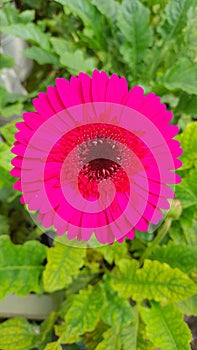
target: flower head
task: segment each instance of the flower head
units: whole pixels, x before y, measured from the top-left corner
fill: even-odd
[[[49,86],[46,93],[39,93],[37,98],[32,101],[37,112],[28,112],[23,115],[24,121],[16,124],[19,131],[15,136],[17,140],[12,151],[17,156],[11,161],[14,166],[10,174],[19,178],[14,187],[18,190],[23,192],[22,202],[28,204],[29,210],[37,210],[39,214],[38,218],[46,228],[52,226],[56,228],[58,236],[66,233],[70,240],[74,239],[88,241],[94,232],[98,242],[111,244],[116,240],[122,242],[124,238],[133,239],[136,230],[147,231],[150,223],[157,224],[162,218],[162,209],[169,209],[169,198],[173,198],[174,193],[168,185],[178,183],[180,179],[174,170],[181,166],[181,161],[177,158],[182,152],[178,141],[172,139],[178,133],[178,126],[168,125],[173,115],[153,92],[146,95],[140,86],[135,86],[129,92],[125,77],[119,78],[115,73],[110,77],[104,72],[99,72],[95,70],[91,77],[83,73],[79,73],[78,77],[72,76],[69,82],[63,78],[56,79],[56,87]]]

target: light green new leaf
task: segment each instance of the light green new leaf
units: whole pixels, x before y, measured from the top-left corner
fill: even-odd
[[[86,290],[81,290],[79,294],[73,297],[73,301],[71,306],[66,315],[65,320],[66,325],[65,332],[61,335],[60,339],[61,343],[72,343],[78,340],[79,336],[85,333],[85,332],[89,332],[93,331],[100,318],[101,313],[104,300],[104,296],[103,295],[102,290],[99,286],[94,288],[90,285]]]
[[[53,292],[64,288],[69,285],[72,281],[73,277],[78,275],[79,271],[79,268],[83,266],[84,258],[86,253],[85,249],[80,249],[73,247],[65,245],[56,241],[55,243],[55,247],[48,249],[47,254],[47,264],[43,274],[44,280],[44,287],[47,292]]]
[[[27,242],[23,245],[16,245],[11,242],[9,236],[0,236],[0,252],[1,250],[0,259],[0,299],[4,298],[7,294],[12,293],[19,295],[25,295],[31,292],[40,292],[40,284],[39,280],[44,267],[41,265],[46,255],[46,247],[40,243],[36,241],[31,241]]]
[[[153,260],[157,260],[161,262],[162,263],[166,263],[170,265],[171,267],[176,268],[176,267],[183,271],[183,272],[188,273],[197,268],[197,247],[193,247],[185,245],[181,245],[181,244],[178,245],[171,241],[165,246],[159,246],[155,248],[149,257],[149,259]]]
[[[58,57],[54,54],[51,52],[39,47],[33,46],[24,50],[24,55],[27,57],[36,61],[41,65],[46,64],[51,64],[55,66],[58,66],[59,62]]]
[[[62,66],[66,66],[70,73],[72,74],[76,74],[80,72],[80,71],[87,72],[92,72],[92,71],[96,66],[96,62],[95,58],[91,57],[86,58],[83,52],[83,51],[78,49],[73,53],[66,52],[66,51],[62,54],[60,58],[60,62]]]
[[[155,346],[167,350],[190,350],[190,346],[189,344],[192,339],[190,331],[188,327],[183,320],[183,314],[172,305],[168,305],[164,307],[156,303],[151,303],[152,306],[151,309],[140,308],[141,314],[146,324],[146,331],[148,336]]]
[[[149,9],[144,6],[140,1],[136,0],[131,1],[129,0],[124,0],[119,8],[119,12],[117,24],[123,36],[123,41],[120,47],[120,51],[125,60],[131,69],[131,72],[135,79],[137,73],[138,67],[142,59],[145,59],[146,53],[148,48],[152,41],[152,31],[149,25],[150,17],[150,13]]]
[[[186,300],[180,302],[176,304],[176,307],[184,314],[190,316],[197,316],[197,294],[191,297]]]
[[[134,260],[130,261],[125,259],[118,262],[119,270],[112,273],[112,279],[111,284],[114,290],[118,291],[120,295],[125,298],[131,297],[135,300],[151,299],[162,302],[171,301],[178,301],[183,300],[196,293],[197,289],[192,280],[185,274],[177,268],[173,269],[165,263],[161,263],[157,261],[145,260],[143,268],[139,269],[138,266],[138,262]]]
[[[1,28],[4,33],[14,36],[19,37],[23,39],[37,44],[43,48],[44,49],[49,50],[50,48],[48,35],[45,33],[43,33],[41,29],[36,24],[32,23],[29,23],[25,24],[12,24],[9,26],[5,26]]]
[[[166,73],[163,80],[165,87],[171,90],[181,89],[181,90],[186,92],[189,94],[197,94],[197,62],[193,63],[186,59],[181,59],[181,60],[171,67]]]
[[[21,318],[17,317],[19,318],[14,318],[6,321],[0,324],[0,346],[1,350],[28,350],[32,349],[36,347],[38,342],[38,335],[39,331],[38,327],[32,326],[26,319],[21,317]]]

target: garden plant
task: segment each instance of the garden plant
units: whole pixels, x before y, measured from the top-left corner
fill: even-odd
[[[197,101],[197,5],[195,0],[19,0],[13,1],[0,0],[0,26],[2,41],[0,65],[0,318],[0,350],[183,350],[196,349],[197,329],[196,325],[197,309]],[[136,226],[135,237],[131,234],[114,242],[107,241],[92,247],[83,248],[71,243],[65,244],[65,236],[52,240],[51,230],[38,225],[26,202],[21,203],[20,187],[13,188],[19,170],[11,171],[16,162],[12,159],[18,155],[12,153],[18,123],[23,122],[22,113],[33,117],[29,124],[36,122],[32,99],[36,99],[40,92],[55,92],[50,86],[58,86],[56,78],[64,78],[68,80],[73,76],[94,77],[102,72],[109,78],[115,73],[119,77],[125,77],[130,89],[137,86],[137,92],[144,90],[145,97],[152,92],[161,98],[161,102],[174,114],[170,123],[179,127],[179,132],[173,139],[180,142],[184,154],[174,156],[183,162],[176,171],[178,181],[173,182],[174,197],[159,226],[151,225],[145,232]],[[2,314],[2,304],[8,296],[18,295],[22,301],[28,296],[49,297],[53,306],[44,317],[29,316],[21,312],[13,316]],[[8,40],[12,41],[10,51],[6,47]],[[20,44],[24,49],[18,51]]]

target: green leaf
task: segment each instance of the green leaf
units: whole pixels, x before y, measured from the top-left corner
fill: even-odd
[[[78,49],[73,53],[65,52],[61,55],[60,60],[61,65],[67,67],[67,68],[71,74],[77,74],[81,71],[86,72],[92,72],[92,71],[96,66],[96,61],[94,57],[85,57],[84,53],[82,50]]]
[[[113,289],[119,292],[119,295],[124,298],[132,297],[135,300],[151,299],[162,302],[183,300],[194,294],[197,289],[192,280],[185,274],[177,268],[173,269],[165,263],[162,264],[157,261],[145,260],[143,268],[139,269],[138,266],[138,262],[134,260],[130,261],[125,259],[118,262],[119,270],[115,270],[112,275],[112,279],[111,284]]]
[[[98,13],[97,9],[93,6],[89,0],[71,0],[73,1],[65,0],[55,0],[58,2],[63,5],[68,7],[74,14],[78,15],[86,26],[92,26],[93,22],[93,19],[97,17],[96,16]]]
[[[111,326],[117,325],[122,326],[122,324],[127,325],[134,321],[134,310],[129,303],[129,301],[122,298],[118,295],[118,293],[113,291],[110,287],[108,279],[106,274],[104,278],[105,282],[103,286],[105,291],[106,297],[106,299],[101,317],[103,321],[107,324]]]
[[[1,142],[0,147],[1,162],[0,166],[8,171],[10,171],[12,167],[11,162],[12,157],[13,159],[13,155],[10,151],[10,149],[6,143],[2,143]]]
[[[86,58],[84,51],[80,50],[76,50],[76,46],[73,42],[60,38],[52,37],[50,41],[51,41],[54,50],[60,57],[60,61],[63,66],[67,66],[67,67],[70,72],[77,73],[83,70],[88,71],[92,71],[90,70],[95,68],[96,62],[94,58]],[[89,69],[88,64],[90,64],[90,68]]]
[[[96,348],[96,350],[108,350],[115,349],[120,350],[120,348],[123,350],[152,350],[153,348],[151,343],[146,337],[144,329],[144,325],[139,317],[139,313],[138,312],[137,307],[133,307],[132,310],[133,317],[132,318],[130,324],[123,322],[119,324],[114,318],[113,326],[107,330],[103,335],[104,340],[100,342]]]
[[[3,7],[0,12],[0,22],[1,26],[6,26],[15,23],[28,23],[34,20],[35,16],[35,11],[33,10],[27,10],[20,13],[19,14],[19,10],[17,9],[9,3],[4,6]]]
[[[66,326],[65,331],[60,338],[61,343],[73,343],[78,340],[79,336],[86,332],[90,332],[93,331],[100,318],[101,313],[104,299],[103,295],[102,290],[99,286],[94,288],[90,285],[86,290],[81,290],[78,295],[74,296],[72,304],[65,317]]]
[[[197,294],[191,297],[186,300],[180,302],[176,304],[176,307],[184,314],[190,316],[197,316]]]
[[[0,235],[10,234],[9,233],[9,227],[8,218],[6,216],[0,215]]]
[[[136,350],[151,350],[153,349],[153,345],[151,341],[148,338],[145,331],[145,326],[140,317],[139,318],[139,322],[137,338],[137,345]],[[125,350],[129,349],[127,348],[123,349]],[[134,324],[133,326],[135,326]]]
[[[197,228],[197,220],[195,218],[191,218],[191,222],[186,222],[185,219],[181,219],[180,223],[184,233],[184,235],[186,239],[187,244],[191,246],[197,246],[197,234],[196,236]],[[197,207],[195,207],[195,213],[197,213]],[[193,207],[191,207],[187,209],[184,211],[189,211],[187,210]]]
[[[6,102],[5,103],[6,99],[6,98],[8,94],[7,90],[2,86],[0,86],[0,110],[5,106]]]
[[[180,159],[184,162],[183,163],[182,170],[189,169],[193,167],[193,166],[197,161],[197,151],[196,147],[197,141],[197,122],[191,122],[193,123],[189,123],[183,133],[182,133],[175,138],[181,142],[181,147],[183,148],[184,152]]]
[[[123,41],[120,47],[120,51],[124,59],[130,67],[132,75],[135,79],[137,74],[138,68],[141,62],[145,58],[148,48],[152,41],[152,32],[149,26],[150,17],[150,13],[149,9],[144,6],[140,1],[136,0],[131,1],[129,0],[124,0],[121,5],[119,9],[119,14],[117,23],[123,37]]]
[[[73,53],[75,49],[75,45],[71,42],[67,40],[57,37],[52,37],[50,40],[50,41],[52,44],[54,50],[60,57],[66,52]]]
[[[5,68],[12,68],[14,65],[14,61],[13,57],[8,56],[3,54],[1,54],[0,57],[0,69]]]
[[[178,105],[176,109],[179,111],[186,113],[186,117],[184,118],[191,118],[191,114],[197,116],[197,112],[196,108],[197,102],[197,95],[189,95],[185,93],[182,93],[180,97],[180,100]],[[179,119],[179,124],[183,122],[181,117],[181,119]],[[183,134],[183,133],[178,135],[178,138],[182,136]],[[186,129],[189,124],[188,121],[186,127],[183,128]],[[187,119],[185,120],[187,121]],[[183,131],[185,132],[185,130]]]
[[[43,350],[49,341],[50,342],[52,339],[54,325],[56,321],[57,317],[57,314],[54,312],[52,312],[43,323],[42,323],[40,327],[39,342],[39,350]]]
[[[5,169],[5,168],[0,165],[0,190],[3,189],[12,187],[10,188],[12,189],[14,182],[15,184],[16,179],[10,175],[10,173],[6,170]],[[1,152],[0,150],[0,154],[1,156]]]
[[[60,344],[58,343],[60,342],[51,342],[53,343],[49,343],[44,349],[45,350],[62,350],[62,348]]]
[[[190,7],[190,8],[187,14],[187,24],[184,30],[184,37],[185,41],[184,43],[183,50],[186,50],[186,54],[191,60],[196,61],[197,59],[197,37],[196,32],[197,34],[197,7]]]
[[[98,345],[95,350],[120,350],[121,346],[121,341],[119,335],[119,327],[114,327],[116,328],[111,328],[106,331],[103,335],[103,341],[99,344]]]
[[[101,342],[102,342],[103,338],[103,334],[109,327],[106,325],[101,321],[99,321],[95,329],[91,332],[86,332],[83,337],[83,342],[84,342],[87,349],[90,350],[95,350],[97,345]]]
[[[22,103],[20,102],[15,103],[10,105],[5,106],[5,107],[0,109],[0,113],[1,113],[3,117],[21,116],[20,115],[22,114],[23,108],[24,107]]]
[[[156,303],[151,302],[151,309],[140,308],[141,314],[146,324],[146,331],[148,336],[155,346],[167,350],[189,350],[190,346],[189,344],[192,339],[190,331],[188,327],[183,320],[183,314],[172,305],[168,305],[164,307]]]
[[[121,332],[122,344],[123,350],[129,350],[127,349],[136,350],[152,350],[153,348],[153,344],[148,340],[146,335],[145,332],[145,326],[140,317],[139,318],[139,313],[136,308],[135,313],[135,319],[133,323],[129,325],[123,326]]]
[[[176,191],[176,196],[181,202],[182,208],[189,208],[189,207],[197,205],[197,168],[190,170],[180,184],[177,186]]]
[[[187,20],[187,12],[190,7],[194,2],[193,0],[179,0],[173,1],[175,0],[169,0],[167,4],[165,9],[165,13],[166,23],[164,23],[165,30],[168,35],[168,41],[171,37],[172,38],[176,39],[176,36],[181,33],[181,32],[185,25]]]
[[[117,23],[116,22],[119,9],[120,4],[117,1],[113,0],[107,0],[109,1],[101,0],[92,0],[92,2],[97,8],[100,12],[102,14],[113,24]]]
[[[191,206],[183,210],[182,215],[179,221],[173,222],[171,227],[168,233],[169,235],[176,244],[181,244],[188,245],[194,247],[197,245],[197,234],[196,236],[197,228],[197,221],[193,218],[194,212],[197,212],[197,207],[193,206],[194,207]]]
[[[45,257],[46,251],[45,246],[40,243],[36,241],[31,241],[27,242],[23,245],[16,245],[11,242],[9,236],[0,236],[0,249],[1,253],[0,258],[0,299],[4,298],[7,294],[12,293],[19,295],[25,295],[31,292],[40,292],[41,289],[39,280],[43,269],[42,263]]]
[[[10,172],[12,166],[11,165],[11,159],[13,158],[13,154],[10,151],[10,149],[8,145],[4,143],[0,143],[0,156],[1,160],[0,165],[0,188],[7,187],[9,187],[13,185],[15,181],[15,179],[11,176],[9,172]]]
[[[54,54],[51,52],[39,47],[33,46],[29,48],[28,48],[23,51],[26,57],[27,57],[34,60],[40,64],[40,65],[47,64],[51,64],[55,66],[58,66],[59,62],[58,57]]]
[[[15,141],[15,140],[14,136],[17,131],[15,124],[16,126],[16,120],[15,120],[11,122],[6,124],[0,128],[0,133],[8,144],[8,145],[12,146],[14,141]]]
[[[101,253],[106,261],[110,264],[114,263],[113,262],[117,263],[120,259],[129,257],[128,248],[126,243],[124,241],[121,245],[117,242],[116,242],[111,246],[107,246],[107,245],[94,249],[98,252]]]
[[[6,321],[0,324],[0,346],[1,350],[29,350],[35,347],[36,347],[38,340],[38,330],[39,332],[37,325],[36,327],[30,324],[26,319],[21,317],[22,318],[14,318]]]
[[[5,26],[1,28],[2,31],[13,36],[19,37],[23,39],[31,42],[37,44],[44,49],[49,50],[50,48],[48,35],[45,33],[43,33],[41,29],[36,24],[32,23],[29,23],[25,24],[12,24],[9,26]]]
[[[193,63],[186,59],[182,59],[178,62],[167,71],[164,77],[164,86],[170,90],[175,90],[180,89],[190,94],[197,94],[197,62]]]
[[[110,326],[111,326],[114,333],[114,337],[110,340],[115,342],[116,338],[120,339],[122,345],[121,349],[126,350],[130,349],[135,350],[144,350],[143,344],[145,343],[147,346],[146,350],[149,349],[148,345],[151,345],[144,335],[143,329],[143,325],[139,317],[137,306],[131,307],[129,301],[122,298],[115,292],[111,289],[110,282],[110,275],[104,275],[104,282],[103,287],[105,291],[106,299],[103,309],[101,317],[104,322]],[[102,346],[106,345],[106,341],[105,338],[103,342]]]
[[[81,268],[84,262],[84,258],[86,253],[85,249],[80,249],[65,245],[60,243],[56,241],[55,243],[55,247],[48,249],[47,254],[47,258],[48,262],[44,271],[44,287],[47,292],[53,292],[57,290],[62,289],[69,285],[72,281],[73,277],[78,275],[80,266]]]
[[[183,271],[183,272],[188,273],[197,268],[197,247],[193,247],[179,244],[180,245],[178,245],[171,241],[165,246],[159,246],[155,248],[149,257],[149,259],[153,260],[157,260],[161,262],[162,263],[166,263],[170,265],[171,267],[176,268],[176,267]]]

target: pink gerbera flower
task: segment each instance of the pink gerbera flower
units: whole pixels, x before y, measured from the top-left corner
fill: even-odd
[[[136,229],[143,232],[147,231],[150,223],[157,224],[162,218],[162,209],[169,209],[169,198],[173,198],[174,193],[168,185],[178,183],[180,179],[174,170],[181,166],[181,161],[177,158],[182,152],[178,141],[171,139],[178,133],[178,126],[168,125],[173,115],[153,92],[144,96],[144,90],[139,86],[135,86],[129,92],[125,77],[119,78],[115,73],[110,77],[104,72],[99,72],[95,70],[91,77],[83,73],[79,73],[78,77],[71,77],[70,82],[63,78],[56,79],[56,87],[49,86],[46,93],[39,93],[37,98],[32,101],[37,112],[28,112],[23,115],[24,121],[16,124],[19,131],[15,134],[16,141],[12,151],[16,156],[12,161],[13,167],[11,174],[19,179],[15,184],[14,188],[24,193],[20,200],[28,205],[29,210],[39,211],[38,218],[45,228],[55,226],[58,236],[66,233],[69,240],[74,239],[88,241],[94,232],[98,242],[111,244],[116,240],[122,242],[124,238],[133,239]]]

